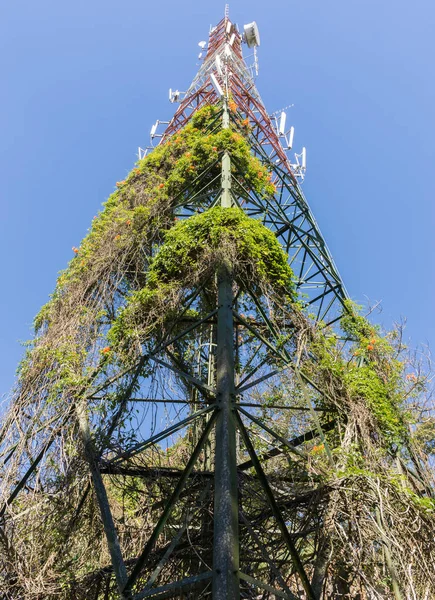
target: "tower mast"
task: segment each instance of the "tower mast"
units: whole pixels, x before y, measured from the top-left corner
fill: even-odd
[[[434,509],[430,476],[410,440],[400,402],[409,391],[393,346],[350,304],[345,287],[300,186],[306,167],[305,149],[291,162],[294,128],[287,129],[285,110],[277,117],[267,113],[242,52],[243,43],[254,50],[261,43],[256,22],[245,25],[243,35],[229,17],[227,5],[224,18],[211,29],[202,64],[187,92],[170,92],[171,101],[180,105],[162,133],[158,120],[150,135],[161,140],[118,185],[57,285],[55,293],[36,319],[36,337],[23,363],[17,388],[0,430],[0,545],[0,580],[9,598],[160,600],[167,598],[234,600],[246,598],[319,600],[323,598],[427,597],[434,581],[430,557],[434,549],[433,532],[425,511]]]

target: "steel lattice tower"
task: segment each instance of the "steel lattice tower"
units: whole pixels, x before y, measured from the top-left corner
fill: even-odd
[[[309,458],[303,447],[313,439],[326,444],[326,436],[337,429],[337,418],[321,401],[326,393],[299,367],[298,359],[282,342],[300,334],[300,324],[288,321],[278,327],[255,285],[236,285],[234,273],[235,265],[226,260],[213,274],[211,287],[195,284],[182,309],[154,348],[142,346],[140,358],[128,370],[99,368],[89,392],[68,414],[64,423],[75,412],[92,478],[83,490],[74,512],[78,515],[91,495],[96,498],[104,530],[97,543],[107,544],[111,565],[89,578],[89,598],[155,599],[172,598],[212,598],[216,600],[237,600],[241,598],[320,598],[320,587],[315,573],[322,569],[321,536],[328,508],[328,496],[304,466]],[[227,151],[215,155],[219,176],[210,176],[210,168],[196,172],[194,182],[180,194],[174,209],[175,218],[183,222],[214,207],[239,208],[273,232],[287,256],[295,277],[295,285],[312,326],[329,330],[340,320],[348,295],[282,143],[282,137],[267,112],[242,53],[243,36],[227,15],[211,31],[203,63],[187,92],[174,94],[180,103],[156,147],[171,143],[205,105],[218,107],[215,118],[204,135],[227,128],[248,141],[252,154],[267,168],[276,191],[272,199],[253,191],[236,157]],[[12,488],[2,516],[43,465],[47,453],[57,442],[54,428],[35,451],[21,479]],[[131,523],[137,518],[137,530],[124,531],[124,522],[110,500],[134,484],[137,503],[130,511]],[[140,440],[128,437],[129,425],[123,421],[127,405],[147,414],[149,435]],[[94,432],[94,407],[110,401],[116,406],[96,439]],[[284,376],[293,399],[285,402],[279,388]],[[142,540],[140,553],[130,554],[136,536]],[[163,444],[176,460],[165,462]],[[299,431],[292,439],[283,434],[283,430]],[[126,435],[114,437],[120,426]],[[285,476],[287,464],[292,465],[290,475]],[[264,402],[266,385],[270,393]]]
[[[250,323],[237,309],[241,299],[234,294],[231,264],[219,270],[217,303],[198,321],[193,320],[173,338],[165,340],[155,352],[142,358],[126,383],[119,411],[109,426],[108,437],[114,430],[124,406],[132,400],[146,362],[171,370],[189,392],[190,415],[112,458],[92,444],[89,419],[82,407],[78,413],[92,476],[92,483],[100,508],[114,575],[122,598],[212,597],[216,600],[258,597],[258,589],[268,597],[294,598],[280,573],[280,563],[290,565],[306,598],[316,598],[300,557],[304,552],[296,535],[289,532],[289,515],[303,509],[293,506],[289,510],[276,495],[265,471],[265,462],[280,456],[285,448],[298,455],[297,446],[322,434],[319,422],[296,439],[286,440],[247,409],[255,411],[260,407],[250,396],[250,391],[286,366],[294,368],[277,343],[281,332],[276,331],[252,290],[246,291],[263,316],[263,322]],[[275,199],[266,201],[250,190],[228,152],[221,157],[221,179],[207,182],[206,173],[198,173],[195,190],[191,190],[177,208],[178,218],[188,218],[194,213],[217,205],[241,207],[250,216],[259,219],[272,230],[288,254],[289,262],[297,276],[297,289],[306,295],[306,303],[317,320],[330,325],[340,317],[345,289],[317,224],[305,199],[277,133],[258,93],[251,73],[242,56],[242,36],[227,16],[211,31],[204,61],[159,142],[164,144],[190,121],[195,112],[208,104],[221,107],[217,126],[242,131],[241,123],[248,118],[251,130],[249,140],[252,151],[271,171],[276,187]],[[125,476],[175,478],[176,483],[162,508],[160,516],[140,555],[133,561],[122,552],[105,488],[104,475],[109,473]],[[155,465],[143,469],[132,466],[131,459],[147,448],[186,428],[195,431],[195,441],[184,471],[166,473]],[[252,523],[243,488],[252,477],[267,514],[265,524],[274,521],[274,533],[267,532],[267,526]],[[250,372],[234,365],[242,347],[241,330],[250,333],[250,347],[261,346],[264,358]],[[190,366],[177,357],[174,349],[192,332],[197,336],[196,345],[207,339],[197,365]],[[153,549],[181,498],[184,511],[163,555],[153,555]],[[245,422],[255,423],[268,435],[275,446],[259,454],[251,441]],[[196,542],[199,560],[192,561],[190,552],[178,554],[177,550],[192,522],[201,530]],[[251,560],[266,564],[269,575],[260,581],[249,574]],[[98,386],[99,398],[104,397],[124,374],[119,374]],[[173,562],[170,582],[155,584]],[[199,519],[191,512],[196,506],[213,514]],[[239,462],[241,440],[250,459]],[[50,441],[33,462],[31,469],[36,469]],[[11,494],[10,501],[14,500],[30,473]],[[201,452],[210,456],[196,469]],[[285,557],[275,563],[274,548]],[[326,431],[335,425],[330,419],[322,426]],[[163,398],[148,398],[151,403],[164,402]],[[252,362],[256,349],[244,362]],[[275,355],[280,367],[271,366]],[[229,110],[230,101],[238,108]],[[266,364],[268,372],[259,375]],[[256,476],[246,475],[253,468]]]

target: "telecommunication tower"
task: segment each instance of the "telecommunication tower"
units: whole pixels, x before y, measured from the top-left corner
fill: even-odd
[[[179,106],[169,123],[157,121],[151,130],[151,148],[139,151],[139,163],[106,207],[112,217],[99,216],[89,242],[74,251],[73,273],[60,282],[55,311],[42,316],[42,341],[63,315],[75,315],[65,344],[77,339],[73,361],[61,343],[26,366],[14,409],[3,425],[1,453],[4,467],[1,515],[3,538],[10,540],[0,571],[7,574],[8,598],[24,597],[20,574],[25,568],[13,552],[17,523],[43,522],[57,531],[43,568],[74,575],[38,597],[150,599],[177,598],[211,598],[215,600],[261,599],[379,598],[386,588],[396,600],[405,596],[397,575],[397,549],[388,539],[388,518],[373,507],[369,511],[377,537],[371,548],[359,548],[351,535],[352,519],[341,506],[340,487],[324,474],[337,471],[343,438],[360,439],[335,397],[339,373],[320,345],[352,343],[351,335],[336,333],[341,320],[350,316],[346,289],[300,186],[306,171],[306,148],[290,160],[295,128],[287,126],[285,110],[269,116],[254,83],[260,35],[255,21],[240,29],[226,16],[210,30],[208,42],[201,42],[200,69],[186,92],[169,90],[169,100]],[[273,273],[276,240],[292,273],[291,286]],[[415,466],[414,493],[429,494],[425,474]],[[254,51],[254,66],[248,66],[242,55],[243,45]],[[372,571],[359,567],[368,552]],[[365,374],[364,358],[348,357],[358,363]],[[412,469],[401,466],[403,478]],[[381,571],[388,583],[380,584]],[[179,260],[179,274],[172,262]]]

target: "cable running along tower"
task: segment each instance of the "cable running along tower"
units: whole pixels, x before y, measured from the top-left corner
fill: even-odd
[[[391,338],[385,338],[354,309],[299,183],[305,172],[305,150],[292,165],[287,154],[292,144],[293,130],[285,131],[285,114],[269,117],[242,54],[242,44],[255,49],[260,40],[255,22],[240,32],[227,16],[211,30],[200,69],[187,92],[170,92],[170,100],[180,105],[162,133],[158,121],[150,133],[160,143],[149,152],[140,151],[139,162],[106,203],[66,271],[60,276],[54,295],[35,320],[36,337],[21,366],[19,380],[1,429],[1,534],[0,577],[6,598],[139,599],[200,598],[217,600],[355,598],[432,598],[431,483],[425,464],[410,441],[400,404],[413,380],[404,381]]]

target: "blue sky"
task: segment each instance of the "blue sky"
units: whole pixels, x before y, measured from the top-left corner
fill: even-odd
[[[380,0],[283,1],[235,0],[230,6],[230,18],[241,25],[256,19],[261,33],[259,89],[269,113],[293,103],[287,121],[296,127],[295,148],[307,146],[308,170],[304,190],[352,298],[361,302],[382,300],[383,312],[379,319],[387,326],[401,317],[407,317],[407,334],[413,346],[435,343],[434,208],[435,81],[433,75],[435,4],[427,0]],[[168,102],[168,87],[186,90],[197,69],[198,42],[207,38],[208,28],[223,16],[225,3],[164,0],[153,3],[140,0],[76,0],[72,2],[18,0],[2,5],[0,23],[0,59],[2,79],[0,102],[0,260],[2,277],[0,355],[0,395],[10,389],[22,350],[19,341],[31,337],[31,321],[54,287],[58,271],[65,267],[103,201],[132,167],[138,145],[147,146],[152,122],[169,119],[175,107]]]

